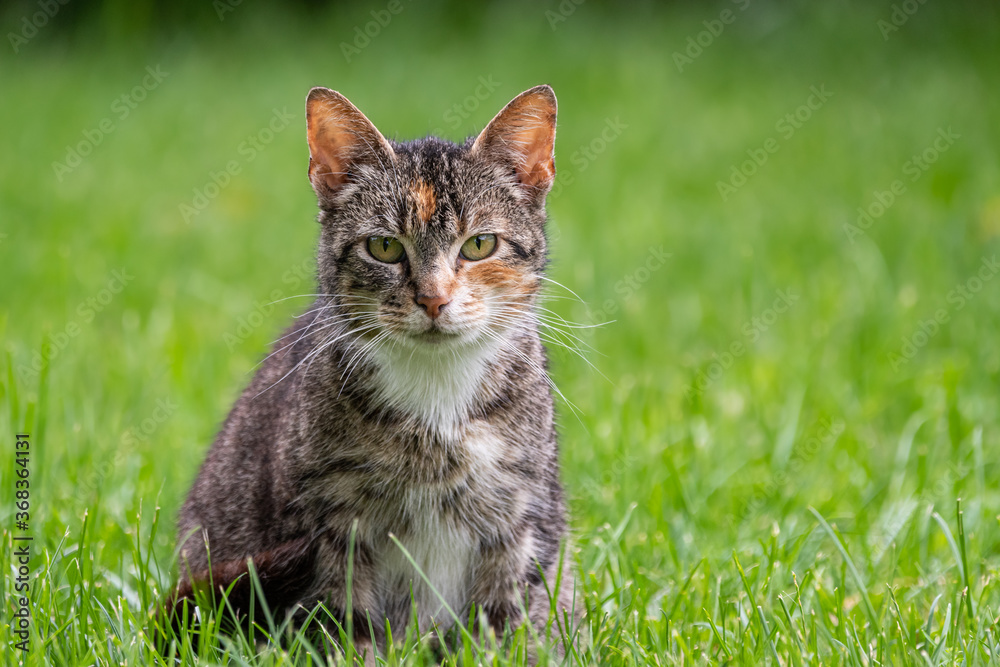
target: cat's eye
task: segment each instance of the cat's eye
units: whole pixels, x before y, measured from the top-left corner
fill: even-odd
[[[385,236],[373,236],[368,238],[367,245],[370,254],[376,259],[382,262],[389,263],[395,263],[401,261],[405,254],[405,250],[402,244],[396,238]]]
[[[461,256],[468,260],[476,261],[484,259],[493,253],[497,244],[497,237],[493,234],[481,234],[471,237],[466,240],[461,249]]]

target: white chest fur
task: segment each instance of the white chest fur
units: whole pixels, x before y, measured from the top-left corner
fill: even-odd
[[[504,443],[491,432],[488,424],[467,418],[469,409],[476,399],[499,346],[491,343],[457,348],[430,346],[392,348],[378,352],[376,380],[381,399],[395,408],[403,410],[440,435],[440,445],[461,450],[461,458],[468,462],[467,473],[481,491],[494,487],[498,473],[497,462],[502,458]],[[388,542],[379,558],[379,580],[383,601],[397,607],[400,599],[409,601],[411,586],[421,631],[435,623],[441,627],[451,626],[455,614],[464,622],[478,559],[481,528],[454,508],[446,508],[444,499],[448,491],[433,484],[410,487],[401,500],[400,515],[408,517],[406,528],[398,537],[409,557],[393,542]]]
[[[449,627],[454,621],[454,613],[464,622],[467,617],[470,592],[478,563],[482,527],[453,507],[446,507],[444,500],[446,489],[425,485],[407,490],[400,513],[409,517],[405,533],[397,537],[409,556],[393,542],[387,543],[379,561],[379,576],[384,600],[409,600],[412,585],[413,600],[416,604],[420,629],[425,630],[435,623],[440,627]],[[469,474],[488,487],[498,474],[497,463],[503,452],[503,443],[488,432],[488,425],[474,422],[463,430],[461,441],[449,445],[463,449],[470,462]]]
[[[411,525],[407,534],[399,538],[409,557],[394,543],[388,543],[379,566],[379,580],[385,587],[383,591],[386,600],[409,600],[411,590],[417,609],[419,627],[423,632],[435,623],[440,627],[449,627],[454,622],[453,613],[461,619],[466,611],[478,547],[470,529],[446,517],[439,511],[429,510],[421,516],[421,520]]]
[[[456,439],[458,428],[477,396],[491,360],[495,359],[498,345],[493,342],[460,347],[420,346],[413,348],[392,348],[378,352],[376,380],[381,399],[390,405],[407,412],[448,439]]]

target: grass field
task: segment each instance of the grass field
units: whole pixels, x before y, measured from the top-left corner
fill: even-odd
[[[574,292],[553,287],[550,307],[574,322],[610,324],[582,331],[594,369],[566,350],[553,350],[553,378],[577,410],[561,403],[561,451],[587,605],[589,637],[569,662],[629,665],[722,664],[1000,664],[1000,264],[1000,18],[995,5],[960,7],[932,0],[894,18],[891,3],[776,6],[747,2],[624,11],[570,2],[457,10],[406,1],[361,49],[351,42],[382,5],[303,16],[273,14],[244,2],[217,24],[141,39],[47,28],[18,49],[0,48],[0,126],[6,155],[0,163],[0,391],[3,649],[7,665],[170,664],[148,648],[148,612],[171,583],[174,516],[215,431],[265,350],[313,292],[315,201],[307,181],[303,102],[310,85],[328,85],[348,95],[388,135],[406,139],[436,130],[455,140],[480,128],[515,94],[537,83],[550,82],[559,96],[558,184],[549,201],[553,278]],[[185,649],[180,665],[323,664],[304,645],[259,647],[221,641]],[[18,607],[16,550],[30,534],[31,651],[17,652],[8,622]],[[14,435],[30,433],[30,529],[16,529]],[[520,662],[520,653],[488,647],[462,656],[463,664]],[[411,636],[388,661],[418,665],[429,658]],[[9,15],[3,32],[18,30],[21,15]]]

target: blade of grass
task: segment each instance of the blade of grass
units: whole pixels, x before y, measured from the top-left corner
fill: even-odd
[[[837,534],[817,510],[811,507],[807,508],[815,517],[826,532],[833,540],[857,586],[863,602],[865,611],[868,616],[870,621],[877,631],[880,630],[877,615],[869,597],[865,584],[848,552]]]
[[[961,498],[956,498],[956,510],[961,558],[962,573],[966,591],[966,604],[968,617],[971,622],[974,617],[974,611],[972,601],[972,592],[969,572],[964,525],[964,514],[961,504]]]

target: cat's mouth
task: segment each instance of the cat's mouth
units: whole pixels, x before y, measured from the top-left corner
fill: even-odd
[[[433,345],[458,341],[459,339],[463,338],[463,334],[459,332],[452,332],[446,331],[438,327],[434,327],[411,336],[419,342]]]

